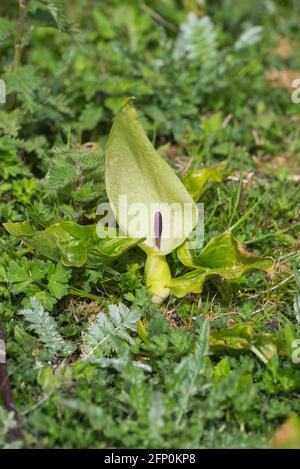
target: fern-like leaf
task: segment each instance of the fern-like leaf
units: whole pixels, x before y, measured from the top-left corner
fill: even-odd
[[[86,204],[95,201],[95,206],[104,194],[103,169],[103,161],[100,149],[95,145],[90,148],[86,146],[76,148],[60,147],[53,150],[54,157],[51,163],[45,182],[45,194],[52,198],[57,198],[62,202],[68,202],[72,201]]]
[[[7,94],[16,93],[17,97],[23,104],[26,110],[30,112],[34,112],[37,108],[37,104],[35,102],[35,93],[39,87],[41,82],[40,78],[37,74],[34,68],[30,65],[25,65],[9,73],[5,76],[6,88]]]
[[[7,40],[10,36],[12,36],[14,30],[14,26],[12,22],[7,19],[2,17],[1,19],[0,17],[0,44]]]
[[[237,50],[254,45],[260,41],[262,36],[263,28],[259,26],[254,26],[249,28],[244,32],[241,35],[233,47]]]
[[[109,307],[108,316],[102,312],[98,314],[94,323],[90,325],[88,331],[83,335],[84,349],[83,358],[90,359],[108,355],[114,350],[120,350],[125,343],[133,345],[134,341],[129,332],[137,332],[137,322],[140,318],[140,314],[134,310],[129,310],[124,304],[120,303],[119,305],[110,305]]]
[[[190,13],[187,18],[187,21],[180,26],[180,31],[175,42],[175,45],[173,53],[173,57],[180,60],[186,58],[187,60],[205,68],[209,68],[215,65],[217,57],[217,35],[213,24],[210,18],[206,16],[199,18],[193,13]]]
[[[209,343],[209,324],[207,320],[204,320],[198,335],[197,341],[193,355],[183,358],[174,370],[173,381],[171,385],[175,392],[177,392],[180,411],[178,415],[177,422],[179,423],[187,410],[190,399],[205,385],[205,373],[208,361]]]
[[[58,332],[58,326],[54,318],[46,311],[44,309],[34,296],[30,301],[31,308],[23,308],[19,313],[29,324],[29,329],[37,334],[38,338],[44,345],[46,350],[50,353],[51,357],[54,357],[58,355],[69,356],[74,350],[74,346],[66,342]]]
[[[43,12],[47,12],[50,16],[56,25],[57,29],[61,31],[65,31],[69,29],[69,23],[67,19],[66,9],[64,0],[35,0],[30,6],[29,11],[35,14],[39,10]]]

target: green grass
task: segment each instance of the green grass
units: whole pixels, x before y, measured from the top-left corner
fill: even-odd
[[[266,76],[271,69],[291,71],[300,78],[299,47],[299,8],[294,1],[251,2],[235,0],[198,2],[165,1],[135,2],[103,1],[97,10],[89,0],[59,1],[30,3],[24,28],[20,65],[15,60],[15,33],[19,16],[18,1],[0,3],[0,78],[6,81],[7,103],[0,105],[0,319],[6,336],[7,366],[23,438],[13,441],[14,416],[0,400],[0,446],[34,448],[145,448],[156,447],[177,448],[268,448],[273,435],[289,417],[300,416],[300,368],[292,361],[293,341],[300,337],[296,298],[299,293],[293,272],[299,271],[300,144],[299,107],[281,82],[271,83]],[[66,219],[83,225],[96,223],[96,206],[106,199],[103,177],[103,152],[114,115],[123,101],[133,95],[149,139],[182,178],[188,170],[194,171],[226,161],[230,174],[221,183],[212,183],[200,199],[205,205],[205,242],[230,228],[246,250],[276,259],[271,274],[258,272],[230,282],[214,277],[206,282],[203,293],[179,299],[171,296],[160,308],[152,304],[143,281],[144,257],[136,247],[109,266],[99,266],[98,270],[69,268],[45,258],[6,232],[1,223],[28,220],[37,231]],[[109,334],[100,319],[121,302],[128,307],[121,327]],[[289,420],[293,435],[280,441],[281,446],[300,447],[299,421]],[[188,22],[190,35],[185,35],[182,26],[190,12],[211,18],[194,29]],[[240,34],[252,26],[262,27],[252,44],[238,48]],[[184,269],[174,253],[169,255],[173,276],[182,275]],[[139,313],[129,328],[126,315],[130,311]],[[278,43],[284,38],[291,47],[278,52]],[[90,157],[95,163],[95,169],[88,165]],[[31,304],[34,296],[39,306]]]

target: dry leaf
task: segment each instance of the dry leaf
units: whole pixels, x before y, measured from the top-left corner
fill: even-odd
[[[290,92],[294,90],[292,86],[293,81],[297,79],[300,79],[300,71],[294,71],[287,69],[278,70],[274,68],[272,68],[266,71],[266,79],[268,83],[275,87],[281,87],[285,88]]]
[[[293,416],[288,418],[285,422],[274,435],[270,442],[270,446],[273,448],[300,448],[300,421],[297,417]]]
[[[282,59],[286,60],[291,56],[292,52],[292,47],[289,38],[285,37],[281,37],[278,42],[277,46],[276,47],[273,51],[274,55],[275,55],[282,58]]]

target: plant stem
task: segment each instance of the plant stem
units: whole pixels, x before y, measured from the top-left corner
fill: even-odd
[[[253,344],[250,348],[251,351],[266,365],[268,364],[268,360]]]
[[[21,62],[22,48],[22,44],[24,31],[25,21],[29,4],[30,0],[19,0],[19,18],[18,22],[16,38],[15,47],[15,53],[13,65],[13,71],[17,70]]]
[[[287,232],[300,225],[300,223],[296,223],[296,224],[289,226],[283,229],[277,231],[273,233],[268,233],[259,237],[245,242],[246,245],[248,245],[260,242],[261,241],[267,239],[271,237],[274,237],[280,234]]]
[[[232,212],[229,223],[229,227],[231,226],[237,212],[239,203],[240,201],[243,188],[243,181],[242,172],[241,174],[238,187],[237,192],[235,196],[234,204]]]
[[[170,269],[165,256],[160,254],[154,249],[147,251],[147,258],[145,264],[145,278],[146,286],[152,295],[152,301],[157,304],[161,304],[170,294],[170,289],[166,286],[171,279]]]
[[[83,298],[90,299],[101,303],[103,302],[103,298],[99,296],[85,292],[76,288],[72,287],[71,287],[69,291],[70,294],[76,296]]]
[[[176,26],[168,21],[160,15],[154,10],[148,6],[147,7],[146,3],[143,3],[140,8],[147,13],[151,17],[156,21],[165,27],[174,32],[177,32],[178,30],[177,26]]]

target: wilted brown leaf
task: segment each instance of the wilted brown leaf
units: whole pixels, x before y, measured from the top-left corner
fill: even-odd
[[[293,81],[297,79],[300,79],[300,71],[294,71],[287,69],[278,70],[274,68],[272,68],[266,71],[266,79],[268,83],[275,87],[281,87],[285,88],[289,91],[291,92],[294,88],[292,86]]]
[[[285,422],[278,430],[273,437],[270,442],[270,446],[273,448],[300,448],[300,420],[297,416],[293,416],[288,418]]]
[[[286,60],[291,56],[292,52],[292,46],[289,38],[285,37],[280,37],[280,38],[275,49],[273,51],[274,55],[275,55],[285,60]]]
[[[260,174],[265,175],[275,174],[277,170],[281,168],[287,168],[295,174],[288,177],[288,179],[298,182],[299,180],[300,167],[299,166],[299,159],[297,155],[288,153],[290,154],[279,155],[272,158],[266,158],[262,159],[255,157],[253,159],[255,165]]]

